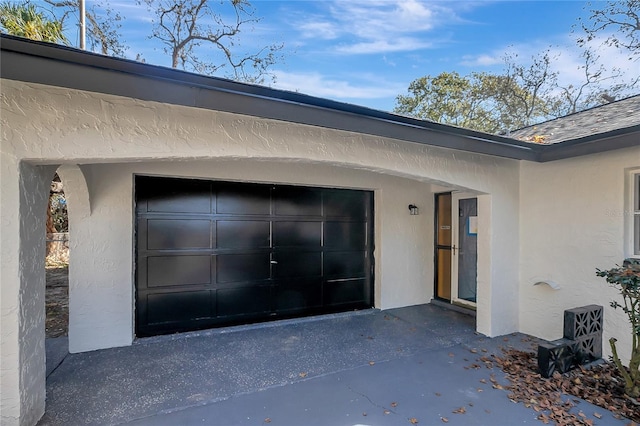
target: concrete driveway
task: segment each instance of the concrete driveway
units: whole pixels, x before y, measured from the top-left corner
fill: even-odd
[[[107,424],[160,425],[405,425],[464,425],[539,424],[536,412],[509,400],[507,391],[493,388],[490,379],[492,375],[503,384],[507,383],[501,370],[468,368],[481,356],[500,352],[501,347],[533,348],[537,343],[527,336],[518,334],[491,339],[475,334],[473,317],[431,305],[418,306],[384,311],[374,310],[144,339],[129,347],[69,355],[47,378],[47,409],[41,425]],[[601,419],[591,418],[596,425],[626,425],[608,413]],[[578,408],[585,413],[604,412],[583,401]]]

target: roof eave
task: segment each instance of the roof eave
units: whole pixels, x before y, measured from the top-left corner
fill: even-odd
[[[640,124],[633,126],[617,129],[607,132],[595,134],[584,137],[545,146],[544,150],[540,152],[538,161],[542,162],[546,162],[605,152],[607,151],[621,149],[638,146],[640,145]]]
[[[2,55],[0,75],[3,79],[15,80],[178,105],[207,109],[366,134],[433,146],[514,159],[536,161],[541,147],[504,137],[402,116],[358,106],[301,94],[190,73],[178,70],[95,54],[67,47],[2,35],[1,51]]]

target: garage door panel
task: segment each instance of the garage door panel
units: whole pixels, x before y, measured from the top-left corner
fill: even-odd
[[[216,224],[216,248],[223,249],[252,248],[268,248],[270,245],[270,239],[271,231],[269,220],[261,221],[245,221],[219,220]]]
[[[235,254],[216,255],[216,279],[217,283],[237,283],[270,279],[271,275],[270,254],[266,252],[265,253]]]
[[[245,315],[265,314],[271,311],[270,295],[271,291],[271,286],[256,286],[254,287],[246,287],[223,289],[217,290],[217,313],[219,317],[235,317]]]
[[[338,251],[336,252],[326,252],[324,255],[323,274],[326,278],[330,279],[361,278],[366,276],[367,270],[367,252],[361,251]]]
[[[366,300],[366,279],[354,279],[352,280],[345,280],[327,281],[325,284],[323,294],[324,298],[323,303],[328,306],[333,306],[345,304],[363,303],[364,304]]]
[[[146,201],[138,206],[149,212],[168,212],[177,213],[181,212],[198,213],[211,213],[211,182],[194,180],[189,180],[165,178],[161,179],[148,177],[137,177],[137,191],[143,191],[138,198]]]
[[[289,314],[295,312],[301,312],[322,307],[322,279],[305,279],[303,280],[281,281],[274,287],[275,295],[275,309],[278,314]]]
[[[368,194],[363,192],[351,191],[342,191],[328,190],[324,195],[324,214],[328,217],[344,217],[352,219],[367,219],[368,203]]]
[[[173,286],[198,285],[204,285],[211,284],[211,256],[207,255],[183,255],[179,256],[155,256],[147,258],[147,288]]]
[[[322,193],[318,190],[309,188],[289,187],[277,187],[274,191],[274,210],[276,215],[285,216],[322,216]]]
[[[147,300],[147,320],[149,325],[168,323],[174,323],[187,322],[199,319],[208,318],[212,317],[211,306],[211,291],[205,290],[203,291],[175,292],[148,294],[146,298]]]
[[[169,250],[186,249],[207,248],[211,248],[211,221],[198,219],[149,219],[147,222],[147,250]]]
[[[321,277],[322,273],[322,252],[306,252],[284,251],[279,251],[274,254],[274,259],[278,263],[274,265],[274,278],[314,277]]]
[[[331,221],[325,222],[324,233],[324,246],[328,248],[341,249],[361,249],[367,246],[367,224],[363,222]]]
[[[269,215],[271,207],[271,195],[269,186],[260,186],[245,184],[217,184],[217,193],[216,210],[218,214],[243,215]]]
[[[140,336],[183,331],[208,327],[371,307],[372,303],[372,197],[369,192],[258,184],[136,177],[136,334]]]
[[[273,223],[274,247],[292,247],[296,246],[313,247],[320,247],[322,242],[322,222],[318,221],[311,222],[301,221],[277,221]]]

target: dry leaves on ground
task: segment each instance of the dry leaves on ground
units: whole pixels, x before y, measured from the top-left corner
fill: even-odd
[[[576,414],[570,412],[578,401],[567,397],[562,394],[572,395],[612,412],[619,418],[625,417],[635,422],[640,422],[640,407],[625,396],[622,378],[612,364],[605,363],[587,368],[579,368],[563,375],[557,373],[548,379],[542,378],[538,372],[536,354],[508,348],[502,356],[485,356],[480,359],[489,369],[495,364],[505,372],[510,383],[506,388],[510,391],[509,398],[516,402],[520,402],[540,413],[539,418],[544,424],[553,423],[559,425],[592,425],[593,421],[581,411]],[[594,411],[593,417],[601,418],[602,414]],[[498,388],[496,380],[493,376],[490,381]]]

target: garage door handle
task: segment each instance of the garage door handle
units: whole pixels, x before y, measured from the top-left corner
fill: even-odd
[[[273,264],[277,264],[278,262],[274,260],[271,260],[270,263]]]

